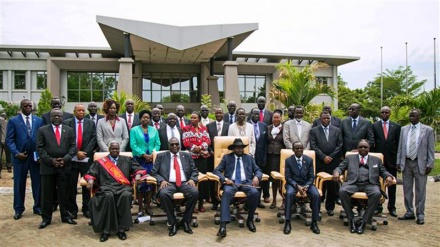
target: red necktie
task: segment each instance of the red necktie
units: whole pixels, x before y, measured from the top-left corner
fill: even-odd
[[[364,157],[362,156],[361,155],[360,164],[362,167],[365,163],[364,162]]]
[[[130,113],[128,116],[128,128],[131,129],[132,125],[132,117]]]
[[[157,122],[155,122],[155,125],[156,129],[159,129],[159,123]]]
[[[78,122],[77,138],[77,146],[78,150],[81,150],[82,144],[82,139],[83,137],[81,120],[79,121]]]
[[[385,120],[383,123],[383,127],[384,135],[385,139],[387,139],[388,132]]]
[[[176,184],[179,188],[181,185],[181,178],[180,167],[177,159],[177,155],[174,155],[174,167],[176,174]]]
[[[183,116],[181,119],[180,117],[180,129],[181,127],[182,131],[185,125],[183,120]]]
[[[260,122],[263,122],[264,117],[263,110],[260,110],[260,116],[259,114],[260,120]]]
[[[54,126],[56,127],[55,134],[58,146],[59,144],[60,146],[60,136],[59,125],[56,125],[58,126]]]

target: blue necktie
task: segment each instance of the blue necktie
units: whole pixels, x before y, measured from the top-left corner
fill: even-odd
[[[234,123],[233,122],[233,117],[234,116],[230,115],[230,124]]]
[[[254,132],[256,140],[257,142],[259,139],[260,135],[259,128],[257,123],[254,123]]]
[[[27,131],[30,136],[32,131],[31,128],[29,118],[29,116],[26,116],[26,121]]]
[[[301,159],[297,159],[297,163],[300,170],[302,169],[302,166]]]
[[[357,125],[356,122],[358,120],[354,119],[353,118],[353,122],[352,131],[354,132],[356,128]]]
[[[241,176],[241,170],[240,159],[242,158],[238,157],[237,159],[235,171],[235,183],[237,184],[241,184],[242,179]]]

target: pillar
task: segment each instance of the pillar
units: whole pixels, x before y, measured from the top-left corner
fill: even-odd
[[[224,87],[225,93],[225,99],[228,101],[234,100],[237,104],[237,108],[241,107],[241,101],[239,88],[238,81],[238,63],[234,61],[227,61],[223,63],[224,71],[225,89]]]
[[[123,91],[124,92],[130,96],[133,92],[133,84],[132,71],[134,60],[130,58],[122,58],[118,60],[119,64],[119,79],[118,83],[117,90],[119,93]]]

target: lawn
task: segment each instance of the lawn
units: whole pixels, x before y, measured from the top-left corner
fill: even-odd
[[[440,142],[437,142],[435,146],[435,150],[436,152],[440,152]]]
[[[431,171],[430,175],[433,176],[440,175],[440,159],[435,159],[434,169]]]

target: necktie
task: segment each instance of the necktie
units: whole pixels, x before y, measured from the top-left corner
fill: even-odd
[[[82,139],[83,137],[82,134],[83,136],[81,120],[79,121],[78,122],[77,137],[77,146],[78,150],[81,150],[82,144]]]
[[[411,128],[410,140],[409,149],[407,153],[408,153],[408,157],[412,160],[415,160],[417,157],[417,141],[416,130],[416,126],[413,125]]]
[[[174,167],[176,174],[176,184],[179,188],[181,185],[181,178],[180,167],[178,161],[176,153],[174,156]]]
[[[131,114],[128,114],[128,128],[131,129],[132,125],[132,118]]]
[[[26,121],[27,131],[30,136],[32,131],[31,128],[29,118],[29,116],[26,116]]]
[[[360,162],[360,166],[362,166],[366,163],[364,161],[364,157],[362,156],[361,155]]]
[[[91,119],[95,124],[96,125],[95,117],[92,117]]]
[[[387,139],[388,132],[386,123],[384,120],[383,124],[383,128],[384,134],[385,139]]]
[[[240,159],[242,158],[238,157],[237,159],[235,171],[235,184],[241,184],[242,179],[241,176],[241,168]]]
[[[234,116],[230,115],[230,120],[229,121],[231,125],[233,122],[233,117]]]
[[[217,128],[218,136],[221,136],[221,124],[219,121],[217,124]]]
[[[254,132],[256,140],[258,141],[260,136],[259,128],[257,123],[254,123]]]
[[[326,127],[325,126],[324,131],[326,138],[327,142],[328,140],[329,135],[328,131],[328,127]]]
[[[354,132],[356,128],[357,124],[356,126],[356,121],[358,120],[354,119],[353,120],[352,131]]]
[[[183,116],[181,119],[180,117],[180,129],[181,127],[182,131],[185,125],[183,120]]]
[[[260,116],[259,114],[260,122],[263,122],[264,118],[263,110],[260,110]]]
[[[156,129],[159,129],[159,123],[157,122],[155,122],[155,125]]]
[[[297,163],[300,170],[302,169],[302,166],[301,159],[297,159]]]
[[[54,126],[56,127],[55,134],[58,146],[59,144],[60,146],[60,136],[59,125],[56,125],[58,126]]]

